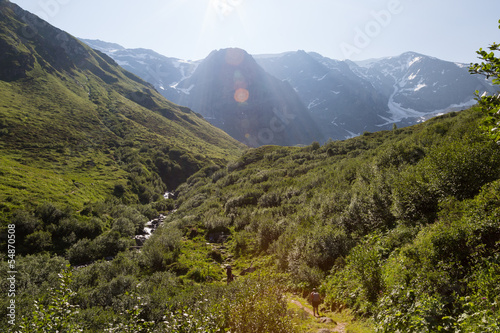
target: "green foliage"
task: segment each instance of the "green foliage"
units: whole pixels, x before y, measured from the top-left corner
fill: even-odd
[[[7,224],[15,224],[19,266],[18,299],[26,327],[48,325],[99,332],[194,332],[294,332],[284,300],[284,285],[301,292],[316,286],[325,293],[325,307],[350,306],[360,315],[375,317],[380,332],[414,332],[497,331],[498,314],[500,159],[499,148],[475,129],[482,120],[478,109],[444,115],[412,127],[362,135],[353,139],[299,147],[266,146],[245,151],[236,161],[242,147],[192,113],[166,102],[158,94],[93,51],[85,49],[89,63],[87,68],[50,72],[37,59],[25,72],[26,80],[0,81],[1,147],[0,213],[3,231]],[[165,220],[139,251],[131,250],[134,235],[141,232],[146,221],[170,210]],[[257,261],[259,272],[223,284],[223,264],[232,263],[236,273],[251,261]],[[83,264],[57,289],[58,280],[56,276],[65,260],[55,255],[64,256],[74,265]],[[494,76],[498,83],[496,56],[480,52],[489,65],[477,65],[476,72]],[[490,126],[497,124],[498,97],[483,97],[480,104],[490,112]],[[22,53],[38,52],[34,41],[20,41]],[[164,191],[176,189],[176,200],[162,198]],[[268,273],[277,270],[287,277],[286,281]],[[2,255],[2,273],[8,264]]]
[[[225,321],[224,305],[225,299],[221,299],[221,303],[215,304],[211,303],[208,299],[202,299],[190,306],[186,306],[182,309],[172,310],[167,313],[164,318],[164,329],[169,332],[176,333],[204,332],[211,333],[225,332],[223,328]]]
[[[249,288],[239,295],[233,303],[229,311],[229,326],[231,331],[246,333],[257,332],[275,333],[282,332],[295,332],[291,319],[287,314],[287,309],[286,300],[283,292],[278,285],[274,285],[266,281],[261,281],[257,280],[252,283]]]
[[[500,44],[494,43],[488,47],[489,52],[481,48],[477,53],[483,62],[479,63],[471,64],[469,71],[473,74],[480,74],[492,79],[493,84],[500,85],[500,59],[497,54],[500,49]],[[476,91],[476,95],[480,106],[486,114],[483,124],[488,131],[492,139],[498,142],[500,141],[500,132],[499,128],[500,118],[500,95],[497,94],[493,95],[488,95],[484,94],[479,97],[479,91]]]
[[[141,301],[141,297],[134,293],[130,293],[126,292],[125,297],[131,298],[128,300],[130,303],[125,310],[125,314],[118,319],[120,320],[110,323],[108,327],[104,329],[104,332],[108,332],[111,333],[115,332],[138,333],[144,333],[153,332],[154,322],[144,320],[141,316],[142,311],[141,308],[146,304]]]
[[[474,274],[471,278],[468,286],[471,291],[470,296],[461,297],[460,301],[464,304],[464,313],[457,318],[460,328],[467,331],[488,332],[496,332],[500,330],[500,324],[499,305],[500,299],[499,295],[500,277],[500,259],[498,253],[496,255],[479,264]]]
[[[59,274],[59,287],[52,291],[47,305],[42,298],[34,302],[35,309],[30,316],[23,318],[20,327],[23,332],[43,333],[48,332],[83,332],[82,326],[74,320],[78,313],[77,306],[71,304],[72,298],[76,295],[70,288],[72,272],[68,269]]]
[[[500,163],[498,148],[494,143],[486,142],[476,133],[470,133],[462,139],[443,143],[430,150],[428,154],[416,164],[401,172],[401,177],[395,181],[393,200],[393,211],[398,218],[404,221],[419,221],[424,223],[433,222],[436,217],[439,202],[449,196],[462,200],[472,197],[477,194],[483,185],[498,178],[499,174],[498,164]]]
[[[179,255],[180,247],[180,243],[182,236],[182,232],[174,226],[168,225],[158,230],[157,230],[144,246],[142,250],[142,256],[144,265],[153,271],[161,271],[166,269],[170,264],[174,263]]]
[[[397,329],[410,332],[434,331],[455,332],[461,329],[465,331],[495,331],[496,316],[494,312],[496,300],[496,284],[495,272],[500,240],[498,213],[498,203],[499,185],[497,180],[487,186],[473,199],[461,201],[450,201],[443,203],[438,222],[422,229],[413,242],[405,246],[399,251],[395,251],[383,266],[383,275],[387,290],[378,302],[380,328],[381,332],[391,332]]]
[[[380,247],[378,238],[368,240],[352,249],[344,261],[339,265],[334,267],[331,271],[331,276],[328,280],[326,287],[327,297],[326,302],[333,304],[345,304],[361,313],[372,313],[375,311],[374,306],[380,294],[384,288],[384,283],[382,277],[381,259],[383,250]]]
[[[220,166],[237,157],[244,146],[214,127],[190,110],[174,105],[166,100],[148,84],[120,67],[107,56],[91,49],[76,39],[31,16],[20,18],[21,11],[11,10],[14,5],[2,2],[2,22],[0,36],[2,48],[9,56],[2,68],[12,68],[13,76],[3,73],[0,82],[0,133],[2,140],[0,159],[3,167],[0,183],[0,209],[8,213],[18,208],[30,210],[31,206],[49,202],[68,205],[80,210],[85,203],[105,200],[111,196],[119,197],[124,203],[150,203],[160,198],[167,189],[171,191],[203,167],[216,165]],[[26,32],[34,30],[33,38],[25,38]]]
[[[376,317],[380,331],[431,332],[453,332],[459,329],[478,329],[484,319],[491,327],[497,318],[486,305],[495,303],[496,264],[492,256],[499,251],[498,215],[500,194],[498,147],[474,129],[480,117],[475,109],[452,115],[446,115],[411,128],[371,134],[343,142],[330,142],[321,147],[263,147],[250,150],[229,168],[208,167],[191,176],[177,191],[176,207],[139,251],[129,251],[131,237],[150,219],[174,204],[172,200],[142,205],[127,205],[117,198],[85,205],[83,210],[77,212],[63,205],[43,204],[32,210],[20,210],[11,216],[20,230],[20,245],[30,248],[25,238],[38,232],[50,233],[52,243],[47,250],[65,254],[72,263],[91,263],[75,271],[73,289],[78,293],[72,302],[81,306],[75,320],[91,331],[122,330],[182,332],[200,328],[211,332],[270,330],[273,325],[292,332],[284,305],[282,285],[302,293],[316,286],[325,293],[325,307],[349,306],[359,315]],[[274,269],[286,274],[287,282],[277,279],[262,280],[240,277],[229,285],[223,284],[223,264],[232,262],[236,274],[252,260],[261,260],[259,275]],[[136,167],[137,176],[147,175],[149,171]],[[116,256],[114,260],[92,262],[108,256]],[[36,287],[32,295],[44,295]]]

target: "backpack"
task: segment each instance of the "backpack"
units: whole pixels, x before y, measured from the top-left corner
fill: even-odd
[[[315,302],[319,302],[320,298],[320,297],[319,293],[315,292],[313,292],[312,295],[312,301]]]

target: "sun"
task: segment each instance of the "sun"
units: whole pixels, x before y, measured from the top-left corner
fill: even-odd
[[[230,16],[237,9],[243,4],[244,0],[210,0],[210,6],[215,12],[219,18],[224,18]]]

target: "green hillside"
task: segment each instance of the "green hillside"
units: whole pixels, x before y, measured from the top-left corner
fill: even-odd
[[[454,332],[461,327],[489,327],[498,321],[498,287],[500,230],[499,205],[500,148],[478,129],[482,115],[474,109],[437,118],[420,125],[388,132],[370,133],[350,140],[300,148],[265,147],[250,150],[237,161],[220,170],[205,169],[190,178],[180,189],[177,212],[170,216],[172,223],[183,230],[194,230],[207,238],[220,231],[232,235],[226,246],[234,257],[237,269],[247,267],[253,259],[259,270],[276,270],[285,274],[289,288],[303,294],[317,286],[325,295],[325,309],[350,309],[362,316],[373,316],[381,332],[422,332],[426,330]],[[211,279],[203,270],[200,279]],[[180,256],[179,265],[186,259]]]
[[[69,35],[51,26],[7,1],[2,1],[0,9],[0,110],[1,160],[0,200],[4,212],[17,207],[50,201],[67,204],[80,209],[85,202],[102,200],[113,193],[115,186],[119,186],[132,203],[138,200],[144,203],[152,201],[167,190],[172,190],[203,165],[221,164],[237,155],[243,146],[210,125],[190,110],[171,104],[156,92],[152,86],[124,70],[108,57],[92,50]]]
[[[145,332],[219,332],[224,328],[241,328],[241,332],[265,331],[266,324],[277,328],[268,332],[312,332],[320,328],[334,329],[336,324],[318,324],[295,305],[315,287],[319,289],[324,299],[320,312],[351,332],[418,332],[497,331],[498,318],[499,247],[500,241],[499,198],[500,148],[478,128],[483,116],[477,108],[436,118],[416,126],[365,135],[345,141],[336,141],[299,148],[268,146],[252,149],[224,167],[204,167],[178,188],[176,208],[140,251],[124,251],[111,262],[101,261],[73,271],[73,280],[68,285],[74,296],[58,286],[57,278],[51,274],[67,262],[63,257],[26,256],[19,260],[20,270],[41,269],[29,277],[57,289],[60,296],[39,299],[47,305],[67,296],[79,310],[61,318],[89,331],[100,331],[109,325]],[[67,250],[65,257],[76,264],[97,246],[110,243],[98,236],[94,241],[78,243]],[[33,300],[46,294],[36,283],[25,281],[22,301],[31,309]],[[227,286],[224,266],[229,264],[238,278]],[[39,325],[42,319],[28,315],[30,325]],[[242,270],[250,266],[256,271],[243,276]],[[35,214],[42,221],[46,207]],[[96,205],[91,207],[97,214],[103,206]],[[294,292],[293,298],[284,297],[286,292]]]
[[[188,109],[172,104],[155,91],[153,87],[120,67],[108,57],[89,48],[76,39],[7,1],[0,1],[0,200],[0,216],[4,232],[9,224],[16,224],[16,251],[19,255],[43,252],[62,255],[77,244],[85,244],[85,259],[92,260],[114,255],[136,243],[131,237],[141,232],[146,221],[173,206],[172,200],[163,198],[165,193],[173,190],[191,175],[206,166],[223,165],[239,156],[245,147]],[[1,238],[2,245],[6,245],[6,238]]]
[[[8,332],[249,332],[396,332],[499,332],[500,238],[500,147],[488,133],[498,114],[485,118],[480,107],[441,116],[412,127],[366,134],[352,139],[300,147],[265,146],[249,150],[187,109],[174,105],[162,98],[150,85],[124,70],[107,57],[5,0],[0,0],[0,218],[2,230],[0,260],[0,330]],[[322,295],[321,321],[310,316],[306,297],[316,287]],[[148,221],[162,215],[163,222],[145,243],[135,242]],[[237,278],[227,281],[227,265]],[[166,191],[175,191],[175,199],[162,197]]]

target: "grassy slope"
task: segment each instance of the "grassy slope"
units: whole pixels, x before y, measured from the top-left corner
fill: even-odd
[[[79,206],[88,201],[101,200],[112,192],[113,186],[120,183],[126,185],[126,178],[130,171],[116,158],[115,153],[119,148],[128,147],[147,159],[152,149],[179,150],[167,158],[172,165],[188,164],[191,173],[204,165],[224,163],[238,155],[243,146],[190,111],[168,102],[148,84],[126,72],[104,55],[96,53],[70,36],[68,45],[79,50],[76,55],[68,54],[62,59],[47,59],[46,53],[57,47],[61,41],[48,39],[61,33],[54,28],[30,18],[38,33],[35,38],[27,38],[19,33],[29,26],[20,19],[17,9],[3,2],[0,8],[4,16],[0,25],[0,38],[8,45],[7,52],[15,59],[3,66],[17,66],[25,73],[24,77],[0,81],[0,97],[1,163],[0,200],[6,210],[30,202],[54,201]],[[171,190],[190,174],[179,172],[164,177]],[[33,60],[32,66],[19,64],[23,56]],[[64,52],[64,42],[56,52]]]

